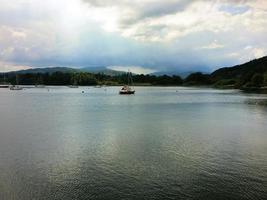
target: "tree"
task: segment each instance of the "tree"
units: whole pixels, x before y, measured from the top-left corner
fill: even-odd
[[[267,71],[264,75],[264,85],[267,86]]]
[[[252,77],[251,81],[254,86],[261,86],[263,84],[264,78],[262,74],[256,73],[258,74],[254,74]]]
[[[211,82],[210,75],[206,74],[202,74],[201,72],[196,72],[198,73],[193,73],[188,76],[185,80],[185,84],[190,85],[209,85]]]

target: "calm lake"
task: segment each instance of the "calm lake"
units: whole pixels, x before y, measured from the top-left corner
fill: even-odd
[[[267,199],[267,104],[267,95],[245,94],[236,90],[224,90],[170,87],[136,87],[136,94],[132,96],[118,96],[119,87],[96,88],[92,87],[82,87],[75,89],[64,87],[49,87],[44,89],[30,88],[20,91],[0,90],[0,199],[7,200],[54,199],[105,199],[109,200],[116,199],[225,199]]]

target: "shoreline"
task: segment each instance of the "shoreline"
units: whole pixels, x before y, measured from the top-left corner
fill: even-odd
[[[205,88],[209,89],[226,90],[238,90],[245,93],[265,94],[267,94],[267,87],[248,87],[236,88],[232,86],[220,87],[212,85],[158,85],[140,84],[136,84],[132,86],[135,87],[166,87],[166,88],[170,87],[174,87],[193,88]],[[77,85],[80,87],[89,87],[102,86],[99,88],[106,87],[121,87],[124,85],[122,84],[107,85],[103,84],[104,85]],[[44,89],[46,87],[67,87],[70,85],[44,85]],[[19,86],[21,86],[24,88],[36,88],[35,85],[27,85],[19,84]],[[7,89],[12,85],[0,85],[0,89]]]

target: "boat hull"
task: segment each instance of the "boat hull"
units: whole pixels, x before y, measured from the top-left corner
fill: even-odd
[[[128,95],[135,94],[135,91],[120,91],[119,94],[124,95]]]
[[[35,85],[35,88],[45,88],[45,85]]]
[[[79,88],[79,86],[75,85],[70,85],[67,87],[72,88]]]

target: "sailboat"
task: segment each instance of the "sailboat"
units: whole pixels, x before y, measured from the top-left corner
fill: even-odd
[[[38,88],[45,88],[45,85],[43,83],[43,78],[40,76],[36,82],[35,87]]]
[[[12,85],[10,88],[10,90],[22,90],[23,88],[18,85],[19,83],[19,79],[18,81],[19,77],[18,79],[18,73],[16,76],[16,85]]]
[[[70,88],[78,88],[80,86],[78,86],[76,77],[73,77],[73,84],[68,86]]]
[[[135,93],[135,91],[133,87],[130,87],[134,84],[133,83],[131,72],[128,71],[127,75],[128,83],[128,84],[123,86],[119,92],[119,94],[124,95],[136,94]]]
[[[72,88],[79,88],[79,86],[77,85],[70,85],[67,87]]]

